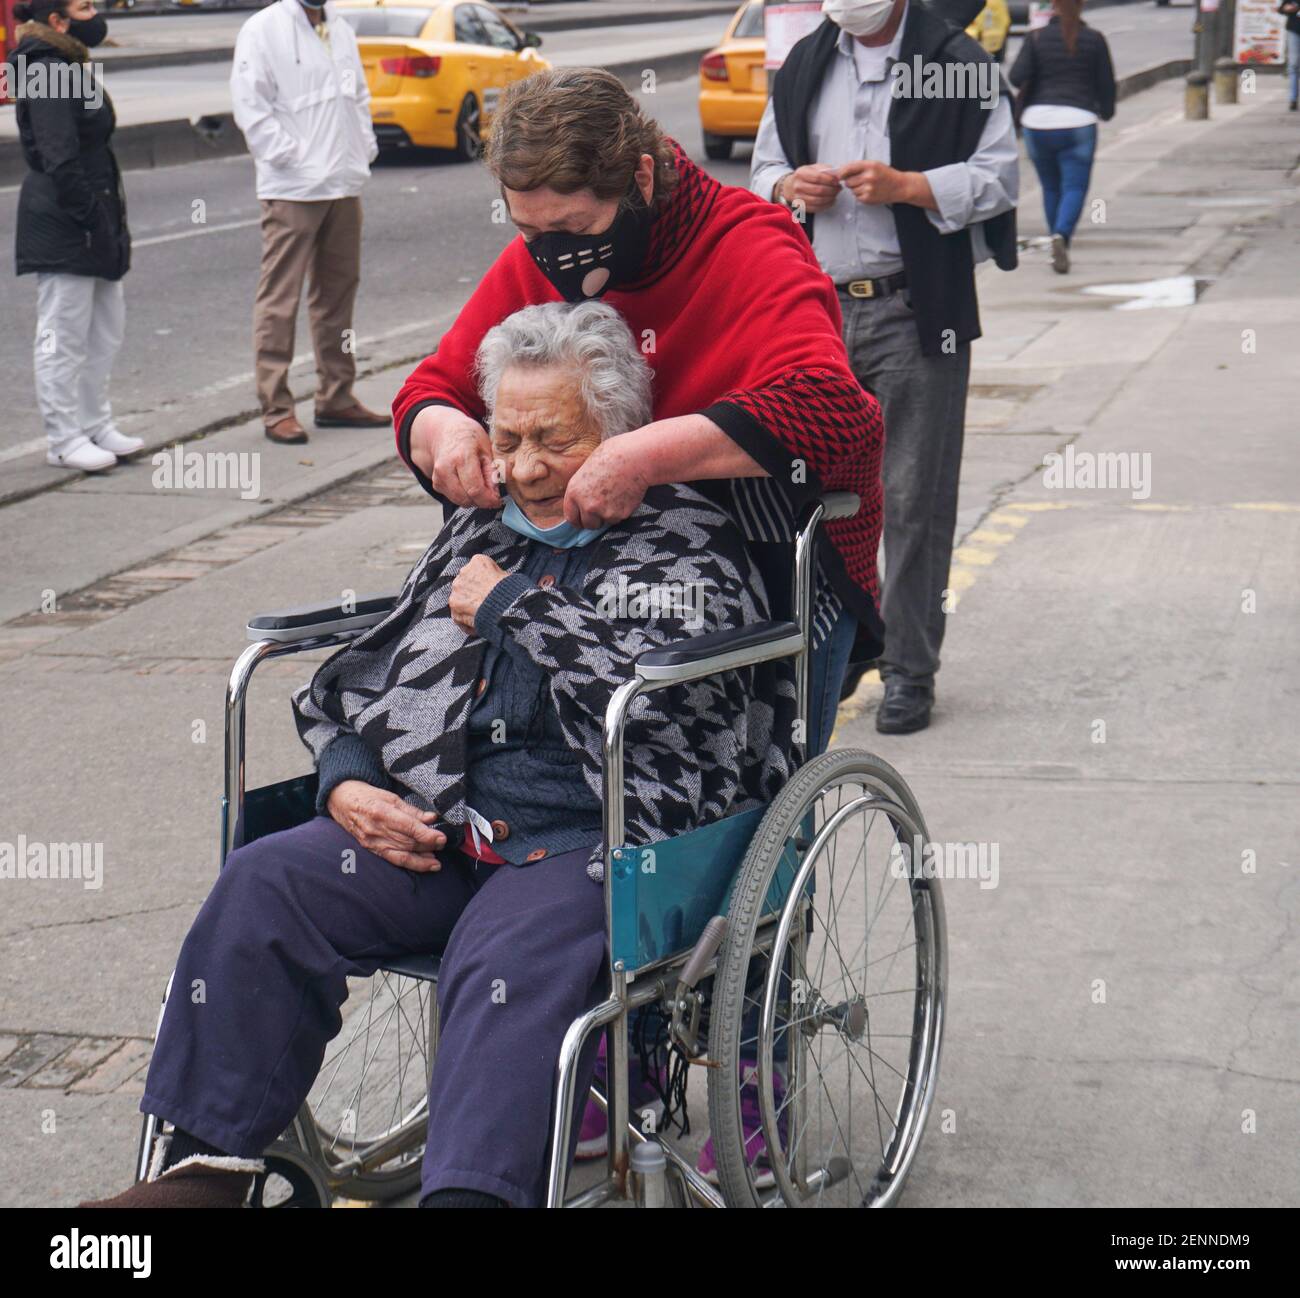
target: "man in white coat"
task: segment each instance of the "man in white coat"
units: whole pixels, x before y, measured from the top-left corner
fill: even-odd
[[[256,382],[267,438],[280,443],[304,443],[308,436],[296,418],[287,376],[294,352],[295,322],[305,280],[309,278],[308,307],[317,367],[316,427],[382,427],[391,417],[364,409],[352,393],[356,370],[352,315],[359,280],[362,215],[360,195],[378,150],[369,112],[370,97],[352,28],[322,0],[279,0],[246,20],[237,39],[231,81],[234,115],[255,161],[257,194],[262,210],[263,257],[254,313]]]

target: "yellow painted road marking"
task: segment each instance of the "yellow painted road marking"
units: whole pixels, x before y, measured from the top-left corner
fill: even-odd
[[[949,613],[957,607],[959,595],[974,584],[978,573],[987,569],[1029,522],[1028,515],[1046,511],[1080,507],[1089,502],[1071,500],[1059,502],[1027,501],[1007,503],[988,515],[984,526],[972,530],[960,546],[954,549],[948,583]],[[839,705],[835,725],[828,747],[834,745],[841,727],[858,719],[883,691],[879,671],[873,670],[864,675],[853,695]],[[1228,508],[1239,510],[1289,513],[1300,512],[1300,504],[1281,502],[1243,502],[1228,504]],[[1136,510],[1167,512],[1187,512],[1200,507],[1186,504],[1160,504],[1149,502],[1121,502]],[[994,530],[1009,527],[1011,531]]]

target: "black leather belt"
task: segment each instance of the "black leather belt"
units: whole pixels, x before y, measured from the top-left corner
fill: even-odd
[[[856,298],[867,299],[885,296],[907,286],[906,273],[901,271],[893,275],[876,279],[860,279],[837,285],[838,290]]]

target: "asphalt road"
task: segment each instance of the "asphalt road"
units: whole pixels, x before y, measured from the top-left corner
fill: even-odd
[[[126,181],[135,251],[127,286],[129,334],[114,375],[114,401],[123,429],[157,440],[252,411],[251,303],[259,261],[258,211],[250,159],[243,157],[129,174]],[[399,156],[378,165],[365,194],[364,276],[356,316],[361,364],[426,354],[438,339],[434,325],[468,295],[477,276],[513,233],[491,221],[492,185],[484,169],[427,157]],[[42,442],[31,376],[31,341],[35,327],[35,282],[0,277],[0,374],[4,374],[6,398],[0,417],[0,465],[36,453]],[[1187,12],[1144,8],[1099,11],[1095,24],[1114,35],[1116,62],[1122,72],[1188,51]],[[649,111],[701,161],[695,78],[686,78],[641,96]],[[178,116],[186,89],[219,88],[227,74],[222,64],[109,75],[110,93],[129,95],[142,86],[175,88]],[[17,188],[0,189],[0,247],[12,247]],[[548,40],[548,53],[599,45],[599,32],[555,32]],[[721,180],[745,184],[748,149],[740,148],[736,162],[707,165]],[[623,49],[633,31],[611,29],[609,42]],[[712,25],[708,19],[660,26],[681,30]],[[305,329],[299,335],[299,352],[308,345]]]

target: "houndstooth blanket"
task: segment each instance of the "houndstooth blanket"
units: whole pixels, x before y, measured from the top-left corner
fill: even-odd
[[[582,757],[582,775],[599,797],[602,790],[601,745],[605,709],[614,690],[630,678],[640,653],[697,635],[740,627],[769,617],[763,586],[736,525],[724,511],[687,486],[654,487],[632,516],[598,537],[582,589],[529,587],[506,608],[498,623],[549,677],[551,696],[567,741]],[[415,804],[456,825],[464,821],[468,715],[473,707],[486,643],[451,620],[450,587],[460,569],[476,554],[486,554],[509,573],[519,568],[535,543],[504,527],[497,510],[463,509],[455,511],[408,577],[390,616],[327,660],[292,700],[298,732],[316,759],[340,733],[356,733]],[[771,799],[788,777],[795,699],[792,663],[780,661],[639,696],[630,710],[625,733],[625,835],[628,846],[660,841]],[[602,877],[598,853],[588,872]]]

